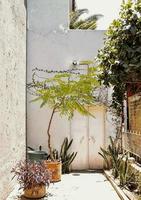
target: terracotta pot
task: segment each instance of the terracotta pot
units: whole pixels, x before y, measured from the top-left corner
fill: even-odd
[[[25,189],[24,191],[24,195],[23,196],[27,198],[34,199],[41,198],[45,196],[47,192],[46,190],[46,186],[44,185],[40,186],[37,186],[29,189]]]
[[[47,168],[51,173],[51,182],[57,182],[61,180],[62,168],[62,163],[59,161],[50,161],[46,160],[45,162],[44,160],[44,163]]]

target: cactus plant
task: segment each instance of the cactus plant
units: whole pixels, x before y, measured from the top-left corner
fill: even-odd
[[[122,158],[121,161],[119,169],[119,176],[120,186],[123,187],[127,186],[130,190],[131,191],[132,191],[138,188],[138,184],[139,182],[138,177],[139,179],[139,174],[133,170],[133,169],[129,163],[129,160],[128,153],[123,160]]]
[[[119,175],[120,186],[124,187],[126,185],[128,178],[128,170],[129,172],[128,165],[128,156],[126,155],[124,162],[122,158],[122,160],[120,160],[119,172],[118,171]]]

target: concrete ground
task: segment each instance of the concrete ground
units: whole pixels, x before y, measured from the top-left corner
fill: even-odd
[[[62,181],[54,184],[51,184],[48,190],[48,196],[42,199],[43,200],[120,200],[120,199],[109,182],[102,173],[70,173],[72,174],[63,175],[62,177]],[[7,200],[25,200],[25,198],[19,198],[20,193],[17,197],[17,189],[15,189],[15,191],[11,194]]]

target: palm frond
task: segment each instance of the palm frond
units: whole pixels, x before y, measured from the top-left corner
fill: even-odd
[[[100,18],[104,16],[101,14],[95,14],[93,15],[92,15],[86,19],[86,21],[90,21],[95,20],[96,21],[100,19]]]
[[[84,14],[87,14],[88,13],[88,9],[79,9],[81,10],[77,10],[71,13],[70,14],[70,29],[89,29],[93,30],[96,29],[97,25],[96,23],[98,19],[99,21],[99,19],[104,16],[101,14],[95,14],[90,16],[85,19],[83,19],[80,17]]]
[[[74,24],[79,21],[80,17],[84,14],[88,13],[88,9],[80,9],[78,10],[77,10],[73,12],[70,13],[70,28],[71,26],[73,30],[73,24]]]

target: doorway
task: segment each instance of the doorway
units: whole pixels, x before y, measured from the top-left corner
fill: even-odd
[[[102,169],[103,167],[103,160],[99,154],[97,153],[100,151],[100,147],[105,147],[105,107],[100,105],[96,105],[98,106],[93,106],[89,108],[89,111],[96,117],[90,117],[82,116],[77,113],[75,115],[70,125],[70,135],[73,140],[72,151],[78,152],[77,156],[72,165],[72,169],[75,170],[79,170],[98,169]]]

